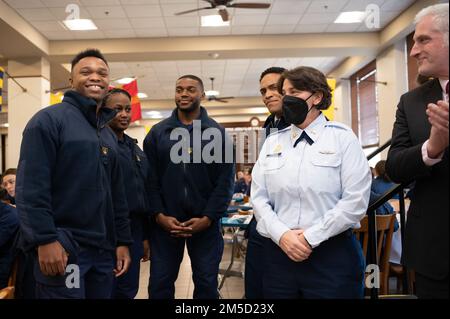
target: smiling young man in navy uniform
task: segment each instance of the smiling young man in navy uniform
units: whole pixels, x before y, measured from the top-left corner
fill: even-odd
[[[113,268],[118,276],[128,269],[130,259],[127,245],[132,243],[122,176],[117,156],[117,140],[113,132],[105,124],[115,116],[115,111],[101,107],[101,102],[108,89],[109,81],[109,67],[103,55],[97,50],[91,49],[80,53],[73,59],[70,83],[73,88],[65,93],[62,103],[43,109],[33,116],[24,130],[17,175],[16,200],[20,222],[27,248],[36,252],[34,273],[36,280],[36,298],[110,298],[113,279]],[[66,268],[69,263],[75,265],[71,274],[80,275],[72,280],[73,288],[68,287]],[[112,258],[115,252],[117,260],[116,266]]]
[[[174,298],[175,289],[174,285],[184,253],[184,247],[186,243],[192,266],[194,287],[193,297],[204,299],[218,298],[218,270],[223,251],[223,240],[220,228],[220,218],[226,211],[233,193],[234,161],[225,161],[226,135],[224,128],[208,117],[206,110],[200,106],[204,91],[202,80],[192,75],[187,75],[177,79],[176,86],[175,101],[177,106],[170,117],[154,126],[144,141],[144,150],[150,162],[150,200],[151,212],[157,222],[150,232],[151,258],[151,267],[149,291],[150,298],[158,299],[165,298]],[[218,161],[206,161],[204,155],[210,142],[220,147],[221,154]],[[180,162],[172,158],[179,153],[173,151],[181,142],[188,151]],[[206,132],[217,133],[217,140],[210,139],[198,141],[195,136],[210,135]],[[177,130],[187,132],[186,136],[176,137]]]

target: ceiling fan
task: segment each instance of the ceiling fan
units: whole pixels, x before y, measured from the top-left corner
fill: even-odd
[[[208,101],[215,101],[224,103],[228,103],[227,99],[232,99],[235,97],[218,97],[219,93],[219,92],[214,90],[214,77],[210,77],[211,83],[211,89],[210,91],[206,91],[205,94]]]
[[[232,0],[202,0],[209,3],[211,5],[208,7],[204,7],[185,11],[181,12],[175,13],[175,15],[180,15],[194,12],[204,10],[214,9],[218,9],[221,16],[224,22],[229,21],[229,14],[226,8],[235,8],[258,9],[266,9],[270,7],[271,3],[236,3]]]

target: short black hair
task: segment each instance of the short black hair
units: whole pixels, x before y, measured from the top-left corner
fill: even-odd
[[[262,79],[268,74],[281,74],[286,71],[286,69],[282,67],[270,67],[261,73],[260,80],[259,79],[260,83]]]
[[[102,101],[102,106],[105,106],[110,97],[115,94],[122,94],[128,97],[130,100],[131,102],[131,97],[130,93],[125,90],[121,88],[112,88],[114,89],[109,90],[107,94],[104,97]]]
[[[95,57],[100,59],[104,61],[107,66],[108,64],[105,58],[101,52],[97,49],[87,49],[79,53],[73,58],[71,62],[71,67],[73,71],[74,66],[82,59],[88,57]]]
[[[282,89],[285,80],[289,80],[292,84],[297,90],[306,91],[314,93],[322,93],[323,96],[321,101],[316,107],[316,109],[321,110],[326,110],[331,105],[332,99],[332,89],[329,87],[326,76],[320,71],[314,68],[305,66],[301,66],[284,72],[281,76],[278,83],[278,89],[279,93],[283,95]]]
[[[178,78],[177,81],[183,79],[188,78],[196,81],[200,84],[203,91],[204,91],[204,85],[202,80],[198,77],[194,75],[188,74],[189,75],[184,75]]]

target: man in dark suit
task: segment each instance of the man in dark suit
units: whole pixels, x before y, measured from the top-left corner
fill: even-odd
[[[416,26],[414,37],[415,42],[410,55],[417,59],[419,74],[434,78],[421,86],[403,95],[399,103],[393,130],[392,143],[388,156],[386,165],[387,173],[393,181],[406,183],[414,180],[416,183],[408,214],[405,237],[406,241],[402,258],[403,263],[410,269],[416,270],[416,293],[419,298],[448,298],[449,270],[449,200],[448,196],[449,186],[449,109],[448,100],[449,56],[448,44],[449,34],[449,3],[430,6],[418,13],[415,20]]]

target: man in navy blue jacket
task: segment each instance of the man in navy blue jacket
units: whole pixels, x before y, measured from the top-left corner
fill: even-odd
[[[113,132],[105,126],[115,115],[115,110],[100,107],[102,99],[107,92],[109,83],[109,68],[103,55],[97,50],[91,49],[78,54],[72,61],[71,82],[72,90],[66,92],[62,103],[45,108],[34,115],[24,130],[16,183],[16,200],[21,227],[27,247],[37,251],[34,272],[36,280],[36,297],[41,298],[110,298],[114,270],[117,276],[127,271],[130,261],[127,245],[132,243],[122,175],[117,157],[117,140]],[[67,274],[65,267],[69,265],[74,265]],[[113,261],[114,251],[117,258],[116,266]]]
[[[149,244],[148,240],[149,224],[149,202],[147,180],[149,167],[147,157],[137,144],[137,140],[125,134],[125,130],[129,127],[131,119],[131,96],[126,90],[115,88],[108,92],[103,101],[104,106],[113,109],[117,111],[115,118],[109,122],[109,126],[114,132],[118,139],[118,143],[119,159],[124,176],[124,183],[128,206],[130,214],[131,232],[134,241],[130,248],[131,265],[127,273],[119,277],[115,282],[112,295],[114,299],[134,299],[139,289],[140,263],[141,259],[146,262],[149,258]]]
[[[192,75],[187,75],[177,79],[175,99],[177,107],[169,118],[155,125],[144,140],[144,150],[149,160],[150,167],[149,188],[151,212],[157,222],[150,232],[151,262],[149,293],[151,299],[174,298],[174,285],[184,253],[184,247],[186,243],[191,261],[194,285],[193,298],[218,299],[217,282],[219,266],[223,251],[223,240],[220,228],[220,218],[226,211],[232,196],[234,171],[233,148],[226,136],[224,128],[208,117],[206,110],[199,105],[205,95],[202,80]]]
[[[250,223],[247,231],[248,241],[247,252],[245,264],[245,295],[247,299],[259,299],[263,298],[263,273],[266,266],[261,262],[264,258],[264,246],[265,238],[260,235],[256,229],[257,223],[254,216]],[[282,74],[286,69],[279,67],[271,67],[262,72],[260,79],[260,92],[263,101],[270,113],[264,124],[265,132],[266,136],[272,133],[285,128],[289,126],[284,119],[282,109],[282,97],[278,91],[278,82]]]

